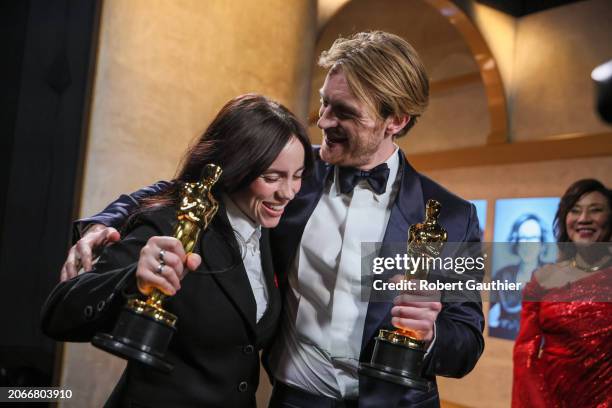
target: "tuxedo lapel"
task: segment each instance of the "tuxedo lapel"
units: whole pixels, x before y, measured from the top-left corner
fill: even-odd
[[[406,247],[408,229],[412,225],[423,221],[425,214],[424,200],[420,177],[416,171],[409,165],[400,149],[400,188],[391,212],[383,240],[383,245],[379,257],[392,257],[396,255],[393,248],[385,248],[385,244],[398,243],[403,243],[403,247]],[[392,306],[390,302],[371,301],[368,306],[362,341],[362,352],[367,345],[369,341],[376,333],[385,319],[389,319]]]
[[[200,253],[208,255],[203,255],[203,261],[205,272],[212,273],[213,278],[218,284],[243,317],[251,331],[255,334],[256,314],[256,305],[251,286],[241,258],[237,252],[233,255],[232,245],[238,246],[227,217],[224,206],[221,206],[213,221],[211,228],[204,233],[200,242]]]
[[[269,235],[269,230],[265,228],[262,228],[262,234],[260,240],[260,249],[262,268],[263,273],[266,285],[268,289],[268,294],[272,294],[275,290],[275,286],[277,286],[274,273],[273,260],[270,247]],[[269,296],[270,300],[273,297]]]
[[[318,149],[313,152],[316,157],[314,169],[312,174],[305,178],[301,188],[297,196],[287,205],[279,226],[270,231],[272,253],[274,254],[274,269],[278,275],[279,279],[279,285],[284,288],[290,263],[294,258],[296,251],[299,247],[304,230],[307,223],[321,197],[327,182],[334,167],[324,162],[318,157]]]

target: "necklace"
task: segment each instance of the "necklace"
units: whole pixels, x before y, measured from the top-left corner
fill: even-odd
[[[609,263],[610,259],[609,257],[606,257],[603,262],[601,262],[593,266],[588,265],[590,266],[580,265],[578,264],[576,258],[574,257],[571,262],[571,266],[573,267],[581,270],[588,273],[595,272],[602,269],[604,267]]]

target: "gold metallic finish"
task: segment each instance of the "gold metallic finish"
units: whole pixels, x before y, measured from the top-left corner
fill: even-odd
[[[407,251],[409,256],[414,257],[436,257],[440,254],[443,244],[448,241],[448,232],[439,224],[438,219],[442,205],[437,200],[429,199],[426,204],[426,216],[423,222],[411,226],[408,231],[408,244]],[[423,348],[425,342],[420,339],[417,332],[407,329],[396,329],[392,331],[384,330],[379,330],[379,338],[386,340],[395,344],[404,345],[411,348]],[[429,270],[425,269],[414,271],[406,271],[405,275],[405,279],[427,279]]]
[[[177,320],[176,316],[162,309],[149,304],[147,302],[137,299],[130,299],[127,306],[133,313],[144,315],[153,319],[161,322],[169,326],[175,327],[174,326]]]
[[[379,339],[383,340],[410,348],[421,349],[425,346],[426,343],[415,338],[403,334],[398,330],[390,331],[392,330],[379,330]]]
[[[441,204],[437,200],[429,199],[426,204],[426,217],[423,222],[410,226],[408,233],[408,255],[415,258],[420,258],[424,257],[431,258],[436,257],[440,254],[443,244],[447,241],[448,237],[447,231],[438,223],[438,219],[441,208]],[[420,270],[413,273],[406,272],[405,279],[426,279],[428,275],[428,270]]]
[[[208,164],[204,172],[206,176],[199,182],[182,184],[179,193],[181,198],[177,216],[178,222],[175,226],[173,235],[181,242],[187,255],[192,252],[201,231],[207,228],[217,211],[219,206],[218,201],[212,196],[212,188],[221,175],[222,171],[220,167],[214,164]],[[130,300],[127,306],[136,313],[145,315],[174,327],[177,320],[176,316],[162,309],[162,303],[166,296],[162,291],[154,289],[146,301]]]

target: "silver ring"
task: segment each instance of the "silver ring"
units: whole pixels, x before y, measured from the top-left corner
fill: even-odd
[[[164,264],[162,263],[160,263],[157,268],[155,272],[157,273],[155,274],[161,275],[164,267]]]
[[[158,259],[159,257],[160,264],[165,265],[165,260],[164,258],[165,254],[165,250],[161,249],[159,252]]]

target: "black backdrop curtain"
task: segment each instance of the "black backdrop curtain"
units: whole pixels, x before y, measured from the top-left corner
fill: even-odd
[[[0,79],[4,84],[0,99],[0,130],[1,134],[0,173],[3,193],[0,198],[0,386],[45,385],[51,383],[56,345],[42,334],[39,328],[39,316],[42,303],[59,279],[59,272],[70,243],[70,223],[77,212],[76,199],[79,195],[90,98],[93,76],[101,0],[1,0],[0,5],[1,54]]]

